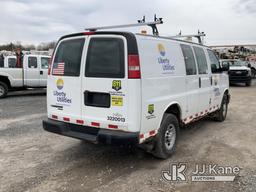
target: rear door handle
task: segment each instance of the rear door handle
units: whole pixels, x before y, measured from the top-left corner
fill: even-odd
[[[201,88],[201,77],[199,77],[199,88]]]
[[[110,108],[110,102],[111,104],[110,98],[111,98],[109,93],[99,92],[91,92],[86,90],[84,93],[84,105],[87,106],[97,107]]]
[[[40,75],[43,75],[43,71],[40,71]]]

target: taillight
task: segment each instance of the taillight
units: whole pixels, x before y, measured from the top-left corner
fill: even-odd
[[[141,77],[140,68],[139,55],[129,55],[128,58],[128,78],[131,79],[140,79]]]
[[[48,75],[52,74],[51,73],[51,68],[53,60],[53,55],[52,55],[49,62],[48,71]]]

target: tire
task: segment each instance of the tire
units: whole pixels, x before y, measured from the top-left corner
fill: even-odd
[[[256,76],[256,69],[253,68],[251,71],[252,75],[251,75],[254,80]]]
[[[251,86],[251,81],[247,82],[246,81],[246,86]]]
[[[1,82],[0,83],[0,98],[3,98],[7,95],[8,91],[8,87],[5,83]]]
[[[227,115],[228,107],[228,95],[225,93],[222,100],[221,107],[221,108],[216,112],[215,117],[214,119],[219,122],[221,122],[225,121]]]
[[[158,158],[165,159],[169,158],[175,151],[176,147],[177,135],[178,135],[179,127],[179,122],[176,116],[172,114],[165,114],[162,121],[161,126],[156,137],[155,144],[153,152],[153,155]]]

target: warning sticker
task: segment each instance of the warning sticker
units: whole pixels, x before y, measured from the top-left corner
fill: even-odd
[[[123,97],[121,96],[112,96],[111,101],[111,105],[114,106],[123,106]]]

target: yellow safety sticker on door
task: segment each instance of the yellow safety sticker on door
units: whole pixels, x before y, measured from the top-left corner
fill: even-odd
[[[111,101],[111,105],[114,106],[123,106],[123,97],[121,96],[112,96]]]

